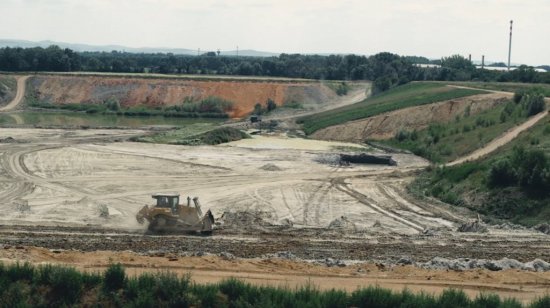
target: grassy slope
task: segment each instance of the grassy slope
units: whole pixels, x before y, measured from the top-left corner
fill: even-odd
[[[497,161],[510,155],[514,147],[521,145],[527,148],[536,148],[541,149],[550,157],[550,116],[547,117],[529,130],[521,134],[514,140],[487,157],[479,161],[467,163],[458,166],[443,168],[436,168],[421,175],[411,186],[411,190],[418,194],[434,196],[448,203],[464,206],[480,211],[493,217],[510,219],[514,222],[530,226],[540,223],[550,221],[550,196],[536,196],[523,191],[517,187],[497,188],[491,188],[487,183],[487,175],[490,168]]]
[[[415,132],[416,138],[411,138],[411,132],[404,132],[407,137],[401,140],[396,137],[392,139],[379,142],[394,147],[408,150],[418,155],[438,163],[447,162],[470,153],[483,146],[517,124],[525,121],[525,117],[518,115],[507,117],[505,121],[501,121],[500,116],[505,108],[505,103],[494,108],[486,110],[478,114],[472,115],[465,114],[448,123],[440,124],[432,124],[429,128]]]
[[[303,124],[304,131],[309,134],[326,127],[373,116],[378,114],[408,107],[421,105],[477,94],[484,93],[480,90],[460,89],[448,87],[442,84],[425,82],[417,82],[397,87],[393,89],[355,104],[305,117],[302,118],[298,121]]]
[[[490,90],[510,92],[515,92],[518,90],[525,90],[533,88],[540,88],[546,97],[550,97],[550,84],[534,84],[522,83],[500,82],[446,82],[450,84],[469,87]]]

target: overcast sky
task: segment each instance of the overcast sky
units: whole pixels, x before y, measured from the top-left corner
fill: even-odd
[[[359,0],[179,0],[0,0],[0,39],[48,40],[99,45],[118,44],[133,47],[167,47],[209,50],[232,50],[236,48],[289,53],[352,53],[368,55],[384,51],[407,55],[418,55],[434,58],[456,54],[469,55],[476,61],[485,53],[487,60],[506,62],[508,49],[509,21],[514,20],[512,62],[534,65],[550,63],[550,0],[389,0],[383,1]]]

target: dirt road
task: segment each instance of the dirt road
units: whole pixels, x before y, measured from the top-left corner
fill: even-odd
[[[532,117],[526,121],[519,125],[507,131],[500,136],[490,142],[483,147],[464,157],[462,157],[454,161],[447,163],[446,166],[451,166],[459,164],[469,161],[476,160],[485,156],[511,141],[517,137],[520,133],[526,131],[548,115],[549,111],[544,111]]]
[[[9,111],[15,109],[22,101],[24,97],[26,88],[26,82],[29,77],[30,76],[18,76],[17,79],[17,90],[16,95],[12,101],[10,102],[5,106],[0,108],[0,112]]]

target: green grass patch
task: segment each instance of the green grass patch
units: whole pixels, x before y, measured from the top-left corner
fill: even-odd
[[[481,89],[488,90],[500,91],[511,92],[515,92],[521,90],[539,89],[546,97],[550,97],[550,85],[548,84],[517,83],[509,82],[445,82],[448,84],[463,86]]]
[[[459,89],[446,86],[438,83],[424,82],[416,82],[400,86],[378,95],[370,97],[363,101],[355,104],[332,110],[300,118],[298,122],[302,124],[305,133],[310,134],[320,129],[354,120],[366,118],[387,112],[409,107],[422,105],[457,98],[485,93],[481,90]]]
[[[170,272],[146,273],[133,277],[128,277],[120,264],[111,265],[104,274],[80,272],[68,267],[51,265],[37,266],[26,264],[5,265],[0,262],[0,307],[78,307],[82,306],[115,307],[305,307],[468,307],[548,307],[550,296],[544,296],[525,306],[515,299],[502,299],[496,294],[482,294],[470,299],[462,290],[448,289],[437,295],[426,293],[413,293],[407,290],[397,292],[375,286],[360,288],[352,292],[335,289],[321,290],[311,283],[292,289],[288,288],[253,285],[231,278],[215,284],[202,284],[194,283],[189,275],[180,277]]]

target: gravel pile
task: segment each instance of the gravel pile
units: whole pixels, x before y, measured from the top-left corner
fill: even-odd
[[[541,272],[550,271],[550,263],[544,261],[539,258],[529,262],[523,263],[514,259],[505,258],[498,260],[470,259],[466,259],[462,258],[458,259],[451,259],[436,257],[429,261],[424,263],[415,263],[416,266],[427,269],[446,270],[453,270],[460,271],[476,269],[487,269],[493,271],[498,271],[512,269],[516,269]]]

